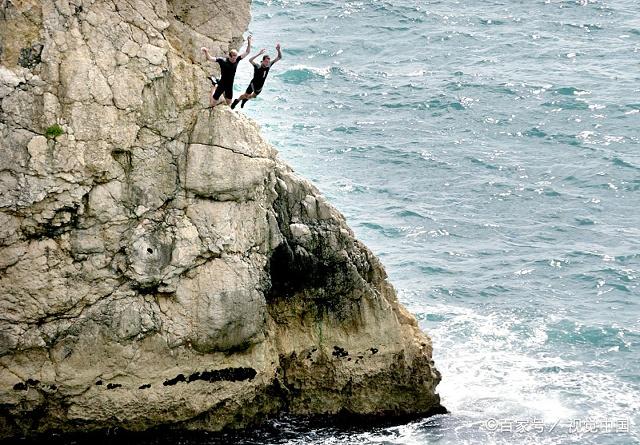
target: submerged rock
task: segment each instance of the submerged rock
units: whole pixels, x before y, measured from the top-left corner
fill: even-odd
[[[208,69],[197,52],[204,45],[222,50],[239,45],[249,19],[249,2],[157,1],[36,1],[3,3],[0,17],[0,439],[53,431],[85,431],[116,427],[138,431],[159,426],[211,430],[241,428],[278,412],[306,415],[327,414],[380,415],[426,414],[440,407],[435,388],[440,378],[432,362],[430,340],[419,330],[415,318],[400,305],[380,262],[356,239],[342,217],[309,182],[297,176],[262,138],[255,123],[225,107],[205,109]]]

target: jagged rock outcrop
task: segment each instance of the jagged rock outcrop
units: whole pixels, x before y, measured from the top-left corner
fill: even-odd
[[[239,428],[282,410],[297,414],[423,414],[440,407],[435,388],[440,378],[431,360],[431,343],[399,303],[379,261],[353,235],[342,217],[309,182],[295,175],[261,137],[256,124],[225,107],[206,109],[208,69],[198,52],[201,45],[222,50],[239,45],[249,19],[249,3],[225,1],[73,0],[4,0],[0,12],[0,438],[47,432],[91,430],[116,426],[137,431],[160,426],[193,429]]]

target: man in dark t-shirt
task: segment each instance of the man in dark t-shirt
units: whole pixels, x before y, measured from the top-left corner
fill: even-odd
[[[238,63],[250,53],[252,37],[250,35],[247,40],[247,47],[244,53],[239,56],[237,50],[233,49],[229,51],[228,57],[224,58],[220,57],[212,57],[206,47],[201,48],[208,60],[219,63],[221,72],[221,76],[220,80],[215,82],[210,95],[210,106],[213,107],[223,102],[220,98],[224,92],[224,100],[229,105],[231,104],[233,95],[233,86]]]
[[[231,106],[232,109],[236,107],[239,102],[242,101],[241,106],[243,108],[247,101],[258,96],[259,95],[264,85],[267,76],[271,67],[282,58],[281,48],[279,43],[276,44],[277,56],[273,61],[270,60],[270,56],[266,55],[262,58],[262,62],[259,64],[255,62],[255,59],[266,51],[265,49],[261,49],[258,53],[249,60],[253,66],[254,70],[254,75],[245,93],[235,100]]]

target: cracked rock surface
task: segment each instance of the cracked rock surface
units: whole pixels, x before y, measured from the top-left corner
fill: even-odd
[[[7,0],[0,3],[0,439],[49,432],[83,431],[117,427],[138,431],[156,427],[214,430],[240,428],[282,411],[303,415],[326,414],[385,415],[425,414],[441,408],[435,389],[440,377],[432,362],[430,340],[420,331],[413,316],[400,305],[379,261],[356,239],[342,217],[309,182],[297,176],[262,138],[255,123],[225,107],[206,109],[209,70],[198,50],[205,45],[219,53],[240,45],[249,19],[249,1],[157,0]]]

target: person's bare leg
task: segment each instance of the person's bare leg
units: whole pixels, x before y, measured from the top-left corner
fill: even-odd
[[[215,91],[216,87],[214,86],[211,91],[209,97],[209,101],[211,109],[212,108],[216,105],[214,97],[213,98]]]
[[[248,94],[244,93],[238,97],[231,105],[231,108],[234,109],[241,100],[245,100],[244,99],[247,95]]]
[[[234,101],[232,106],[231,107],[232,109],[236,107],[238,103],[242,102],[241,108],[245,106],[243,105],[249,100],[256,97],[256,93],[246,94],[248,93],[243,93],[239,98]]]
[[[243,108],[247,101],[256,97],[257,97],[256,93],[255,92],[248,95],[244,95],[247,97],[243,99],[241,104],[241,108]]]

